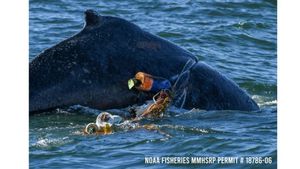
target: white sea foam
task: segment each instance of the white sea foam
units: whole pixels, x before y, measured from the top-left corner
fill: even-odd
[[[263,106],[270,106],[277,105],[277,100],[271,100],[267,97],[262,96],[258,95],[254,95],[253,94],[252,99],[255,100],[260,107]]]
[[[31,145],[34,147],[46,148],[50,147],[55,146],[53,147],[58,146],[71,142],[69,141],[71,141],[68,137],[64,137],[62,138],[53,139],[47,138],[42,138],[40,139],[35,143]]]

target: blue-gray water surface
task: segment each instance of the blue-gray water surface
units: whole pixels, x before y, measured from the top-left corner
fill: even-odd
[[[46,113],[30,116],[29,137],[29,146],[30,168],[165,168],[182,167],[201,168],[276,168],[277,162],[277,71],[277,0],[253,1],[231,0],[222,1],[162,0],[155,1],[145,0],[126,0],[122,1],[112,0],[108,1],[64,0],[47,1],[39,0],[30,0],[30,60],[44,50],[77,33],[83,28],[84,22],[83,12],[87,9],[94,9],[100,14],[122,17],[138,25],[142,28],[152,33],[167,39],[196,55],[200,60],[205,62],[235,81],[241,87],[246,90],[259,105],[261,110],[256,112],[187,110],[175,110],[162,119],[148,122],[158,126],[160,130],[171,135],[169,137],[156,131],[150,131],[143,129],[116,132],[110,135],[100,136],[88,136],[82,135],[82,130],[87,123],[94,122],[98,111],[93,113],[89,111],[69,109],[65,110],[59,109],[54,113]],[[272,157],[272,164],[190,164],[186,165],[150,164],[145,164],[144,157],[158,157],[166,156],[193,157],[205,156],[214,157]]]

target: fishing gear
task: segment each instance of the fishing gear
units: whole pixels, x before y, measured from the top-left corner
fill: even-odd
[[[137,73],[136,73],[135,77],[128,80],[128,88],[131,89],[134,87],[138,90],[141,91],[143,91],[155,93],[159,92],[160,90],[167,89],[171,88],[171,83],[168,79],[151,75],[143,72],[139,72]]]
[[[190,71],[197,62],[195,60],[189,59],[184,66],[180,74],[178,75],[176,80],[174,84],[171,89],[173,102],[172,104],[176,107],[181,108],[179,109],[183,108],[183,107],[185,103],[187,94],[187,90],[190,78]]]
[[[113,131],[113,126],[121,123],[122,119],[120,116],[114,115],[110,115],[112,114],[105,112],[103,112],[99,114],[96,119],[96,123],[90,123],[85,127],[84,132],[84,133],[89,134],[111,134]]]

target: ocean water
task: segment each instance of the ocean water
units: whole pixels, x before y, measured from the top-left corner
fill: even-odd
[[[30,52],[29,61],[42,51],[75,34],[81,30],[84,24],[83,12],[87,9],[93,9],[102,15],[111,15],[124,18],[138,25],[142,28],[152,33],[167,39],[196,55],[200,60],[205,62],[232,79],[248,92],[259,105],[262,110],[255,112],[187,110],[172,109],[163,119],[143,122],[157,125],[159,129],[170,136],[158,132],[141,129],[117,132],[110,135],[100,136],[88,136],[82,135],[82,130],[86,124],[95,121],[96,115],[101,111],[80,109],[59,109],[54,112],[46,112],[38,115],[30,116],[29,137],[29,148],[30,168],[139,168],[143,167],[152,168],[201,168],[276,168],[277,162],[277,6],[276,0],[254,1],[230,0],[207,1],[177,0],[168,1],[164,0],[154,1],[146,0],[102,1],[72,0],[30,0]],[[145,164],[144,157],[160,157],[167,156],[194,157],[198,156],[219,157],[255,157],[272,158],[272,164],[208,164],[171,165],[165,164]]]

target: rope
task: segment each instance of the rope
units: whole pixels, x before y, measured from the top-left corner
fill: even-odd
[[[172,87],[172,92],[174,95],[174,101],[175,101],[174,105],[176,106],[176,104],[182,100],[183,100],[181,104],[180,103],[180,108],[183,108],[184,105],[186,100],[187,91],[186,87],[187,83],[183,83],[180,85],[184,84],[184,86],[182,87],[181,85],[178,89],[178,82],[180,81],[184,74],[188,73],[186,78],[188,81],[190,77],[189,72],[190,70],[197,62],[191,59],[189,59],[184,66],[180,74],[179,74],[177,79]],[[183,88],[183,90],[183,91],[180,95],[177,100],[177,102],[175,98],[179,89]]]

